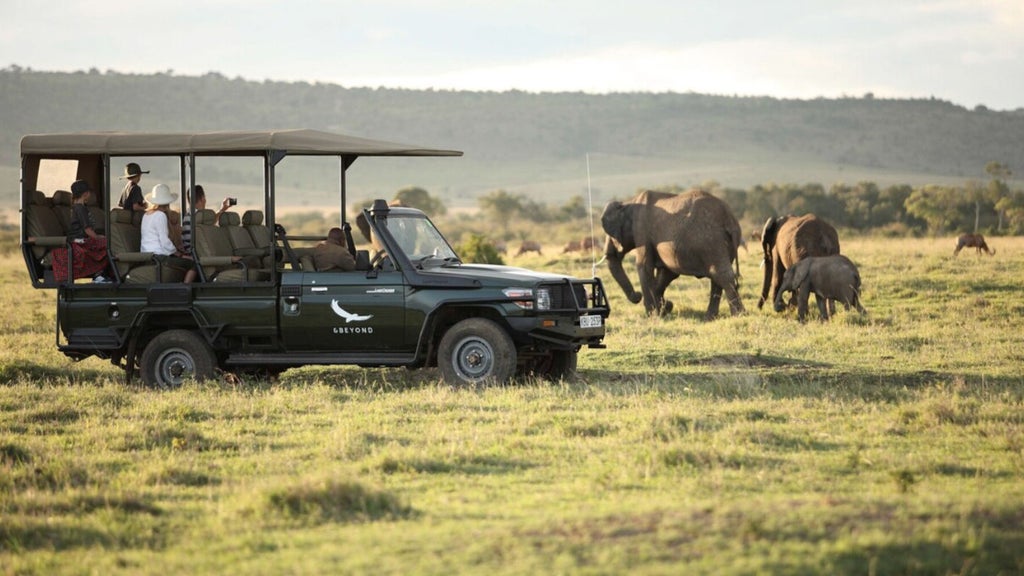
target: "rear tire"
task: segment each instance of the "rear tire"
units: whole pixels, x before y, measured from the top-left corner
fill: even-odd
[[[186,330],[169,330],[154,337],[146,346],[140,359],[141,375],[144,383],[148,386],[164,390],[178,388],[185,380],[192,379],[199,381],[213,378],[216,365],[216,358],[212,350],[199,334]]]
[[[459,386],[472,385],[484,382],[504,383],[511,379],[516,369],[516,351],[512,340],[505,330],[492,321],[481,318],[470,318],[457,323],[445,333],[440,342],[438,353],[438,364],[444,380],[451,385]]]

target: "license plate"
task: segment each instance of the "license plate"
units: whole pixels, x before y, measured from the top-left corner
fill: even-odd
[[[594,328],[602,326],[602,317],[599,315],[582,315],[579,319],[579,324],[581,328]]]

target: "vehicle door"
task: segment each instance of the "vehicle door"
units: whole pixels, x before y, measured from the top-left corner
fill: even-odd
[[[283,275],[280,306],[281,334],[287,350],[350,352],[369,351],[384,353],[399,353],[413,350],[416,343],[407,341],[405,326],[405,302],[408,289],[400,271],[382,272],[369,279],[365,271],[340,272],[287,272]]]

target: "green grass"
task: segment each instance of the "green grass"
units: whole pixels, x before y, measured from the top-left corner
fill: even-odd
[[[125,385],[114,367],[97,359],[71,363],[54,350],[54,292],[28,289],[22,264],[11,255],[0,261],[1,304],[8,312],[0,321],[0,570],[10,574],[552,573],[1016,574],[1024,570],[1024,359],[1019,340],[1024,239],[995,238],[996,257],[951,256],[952,239],[843,239],[843,249],[861,268],[867,317],[842,312],[828,325],[755,309],[760,282],[757,253],[742,253],[744,315],[702,323],[708,282],[681,277],[669,291],[677,312],[667,319],[647,318],[610,283],[613,307],[606,350],[583,350],[578,383],[528,382],[501,387],[456,390],[441,384],[437,372],[311,367],[287,371],[279,381],[210,382],[163,393]],[[589,275],[590,262],[551,255],[510,258],[512,264]]]

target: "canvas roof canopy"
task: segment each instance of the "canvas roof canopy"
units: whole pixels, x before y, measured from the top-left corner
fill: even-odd
[[[462,156],[462,151],[426,148],[419,146],[363,138],[309,129],[290,130],[186,132],[86,132],[27,135],[21,139],[21,155],[62,155],[99,154],[122,155],[232,154],[253,154],[274,150],[288,154],[362,156]]]

